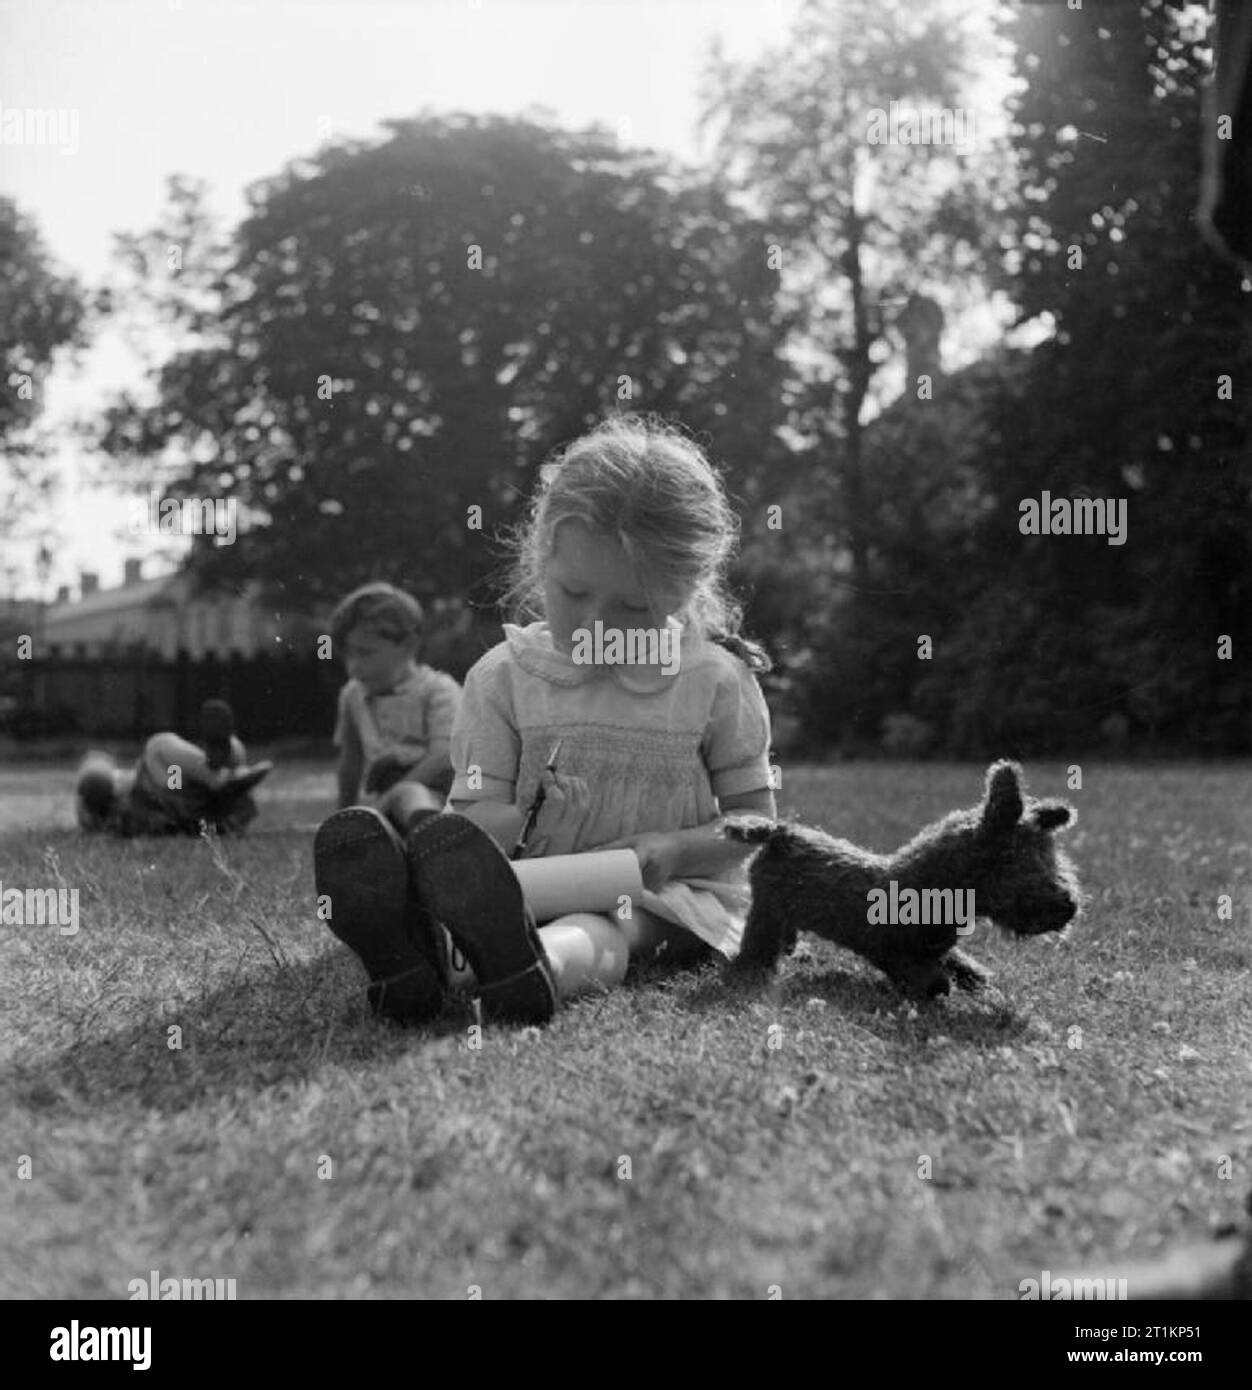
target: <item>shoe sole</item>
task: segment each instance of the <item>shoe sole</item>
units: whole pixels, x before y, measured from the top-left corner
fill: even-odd
[[[476,975],[483,1016],[502,1021],[538,1023],[550,1021],[557,1009],[557,995],[544,950],[512,867],[494,841],[472,821],[451,812],[424,819],[407,837],[406,853],[414,889],[423,905],[448,932]]]
[[[443,990],[436,969],[412,941],[405,926],[410,909],[407,870],[402,842],[384,818],[370,808],[352,808],[335,813],[318,828],[314,839],[315,891],[330,898],[328,925],[333,934],[357,954],[370,976],[369,1002],[376,1013],[402,1022],[419,1022],[434,1017],[442,1010]]]

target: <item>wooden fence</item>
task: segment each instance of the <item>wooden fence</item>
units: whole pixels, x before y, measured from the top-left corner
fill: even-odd
[[[269,741],[289,737],[328,737],[334,728],[337,693],[345,678],[341,663],[289,656],[193,660],[185,656],[171,662],[141,654],[87,658],[53,658],[7,663],[0,673],[0,730],[19,740],[67,734],[96,738],[141,740],[159,728],[195,735],[201,702],[209,698],[224,698],[233,705],[242,734],[248,741]]]
[[[90,657],[47,657],[29,660],[6,660],[0,667],[0,734],[19,740],[70,735],[101,739],[139,741],[158,729],[170,729],[194,737],[201,703],[208,698],[224,698],[232,704],[243,737],[249,742],[296,738],[329,739],[334,729],[338,691],[347,678],[342,661],[287,654],[193,660],[184,652],[172,662],[144,652]],[[485,615],[471,625],[432,630],[423,639],[419,660],[462,680],[473,662],[503,636],[498,623]]]

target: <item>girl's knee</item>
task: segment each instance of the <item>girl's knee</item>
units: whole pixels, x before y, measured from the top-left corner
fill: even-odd
[[[571,913],[553,920],[539,929],[539,934],[563,998],[589,987],[611,987],[619,984],[625,979],[630,953],[625,935],[613,919],[597,913]]]

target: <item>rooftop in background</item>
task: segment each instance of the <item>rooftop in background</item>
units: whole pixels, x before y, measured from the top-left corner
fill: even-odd
[[[150,602],[169,601],[170,581],[176,577],[176,570],[148,579],[142,578],[142,560],[128,559],[125,563],[125,576],[123,585],[101,589],[97,573],[81,571],[78,596],[74,597],[71,585],[59,586],[56,598],[47,608],[47,620],[62,621],[72,617],[81,618],[140,607]]]
[[[61,586],[56,601],[46,606],[35,629],[37,655],[94,657],[112,653],[147,651],[172,660],[181,650],[197,661],[209,654],[225,659],[236,653],[245,657],[276,651],[313,652],[318,624],[305,615],[282,612],[260,603],[255,587],[231,593],[195,594],[189,574],[179,571],[144,580],[138,559],[126,562],[126,581],[120,586],[101,590],[96,573],[82,572],[78,598],[71,597],[69,586]]]

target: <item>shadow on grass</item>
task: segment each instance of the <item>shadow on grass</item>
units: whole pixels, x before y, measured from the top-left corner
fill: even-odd
[[[368,1012],[364,996],[366,977],[345,948],[334,947],[307,963],[282,961],[193,998],[148,1007],[143,1017],[104,1036],[84,1036],[56,1052],[38,1058],[18,1060],[0,1075],[0,1093],[10,1102],[36,1111],[77,1110],[83,1105],[138,1104],[167,1116],[218,1098],[311,1080],[325,1065],[377,1065],[420,1047],[462,1035],[471,1019],[466,1004],[451,1000],[439,1018],[417,1029],[377,1021]],[[84,1022],[82,1033],[97,1026],[98,1015]],[[182,1047],[170,1046],[176,1036]]]
[[[916,1005],[916,1015],[902,1014],[907,999],[885,978],[833,968],[769,974],[765,972],[734,973],[718,967],[705,968],[679,1001],[680,1007],[698,1013],[721,1011],[760,1001],[781,1009],[804,1010],[814,999],[831,1007],[827,1017],[833,1030],[840,1018],[854,1019],[857,1025],[887,1039],[901,1037],[906,1018],[913,1034],[941,1033],[953,1041],[986,1048],[998,1047],[1027,1032],[1031,1018],[1017,1010],[1002,992],[993,986],[973,995],[955,991],[946,998]]]

